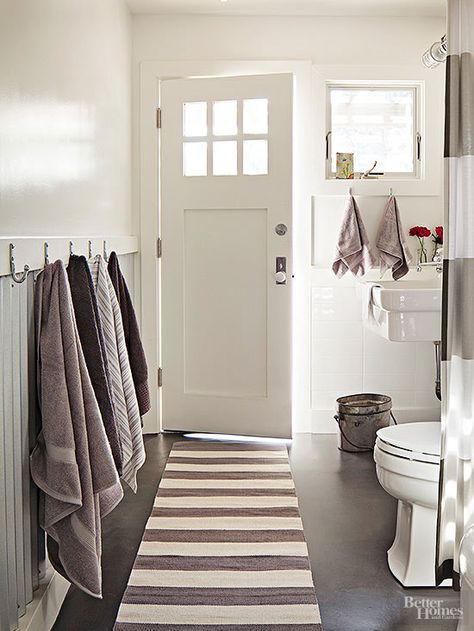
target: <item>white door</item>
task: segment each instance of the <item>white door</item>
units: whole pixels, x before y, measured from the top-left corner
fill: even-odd
[[[162,321],[162,421],[163,429],[291,438],[291,293],[292,195],[292,110],[293,76],[275,75],[195,79],[166,80],[161,83],[161,106],[162,110],[161,151]]]

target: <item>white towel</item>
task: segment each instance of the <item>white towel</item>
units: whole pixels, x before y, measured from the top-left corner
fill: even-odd
[[[362,316],[370,322],[381,324],[384,318],[380,311],[374,303],[373,298],[373,290],[378,287],[380,287],[380,283],[376,282],[369,282],[365,283],[364,291],[363,300],[362,304],[363,310]]]
[[[407,245],[401,220],[397,201],[394,195],[390,195],[384,211],[381,224],[377,238],[376,246],[380,254],[380,270],[382,275],[387,269],[392,268],[392,276],[394,280],[398,280],[407,274],[409,270],[409,266],[412,261],[412,256]]]
[[[370,251],[368,239],[364,225],[361,218],[359,209],[352,194],[349,198],[342,222],[338,239],[335,259],[332,268],[337,277],[341,277],[349,270],[354,275],[359,277],[364,275],[373,265],[373,259]]]

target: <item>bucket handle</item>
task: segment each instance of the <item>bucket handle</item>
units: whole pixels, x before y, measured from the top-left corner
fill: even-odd
[[[344,439],[352,446],[359,450],[364,451],[372,451],[373,449],[372,447],[362,446],[356,444],[349,440],[341,426],[341,422],[340,418],[338,414],[334,414],[334,418],[338,424],[341,433]]]
[[[373,447],[370,447],[357,445],[350,440],[348,438],[342,428],[341,423],[340,416],[335,413],[334,418],[338,424],[341,433],[343,437],[349,444],[357,449],[364,451],[373,451]],[[391,409],[390,411],[390,415],[395,425],[398,425],[397,421]]]

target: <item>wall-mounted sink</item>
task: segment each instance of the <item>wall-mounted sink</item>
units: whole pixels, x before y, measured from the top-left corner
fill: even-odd
[[[398,281],[386,280],[361,283],[365,286],[363,299],[367,304],[368,308],[364,309],[366,325],[387,339],[394,341],[438,341],[441,337],[441,277],[417,278],[409,275],[407,280],[402,279]]]

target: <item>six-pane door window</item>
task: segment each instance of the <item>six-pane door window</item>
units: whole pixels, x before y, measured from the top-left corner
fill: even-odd
[[[205,176],[211,174],[215,176],[226,176],[247,175],[252,176],[268,174],[268,99],[261,98],[238,100],[223,100],[210,103],[204,101],[184,103],[183,108],[183,174],[188,177]]]

